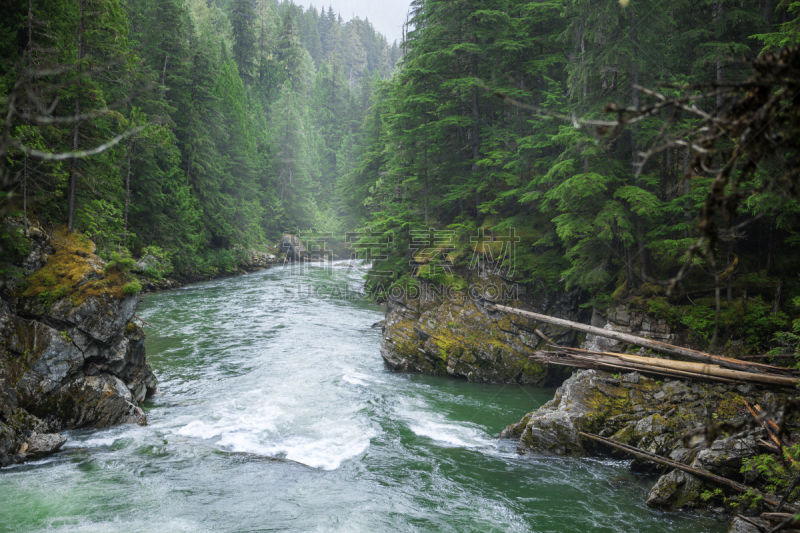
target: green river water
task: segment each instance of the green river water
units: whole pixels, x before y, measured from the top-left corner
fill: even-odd
[[[656,478],[631,475],[626,461],[519,457],[512,443],[495,440],[500,430],[550,399],[554,390],[478,384],[420,375],[391,374],[384,369],[379,352],[380,330],[369,327],[384,316],[381,308],[361,299],[327,298],[330,293],[356,295],[362,283],[358,268],[311,268],[303,272],[280,266],[265,272],[207,283],[145,297],[138,313],[148,323],[147,355],[160,381],[160,394],[146,403],[150,426],[71,431],[63,452],[44,460],[0,471],[0,532],[244,532],[267,531],[306,532],[724,532],[727,524],[700,515],[657,513],[643,503]]]

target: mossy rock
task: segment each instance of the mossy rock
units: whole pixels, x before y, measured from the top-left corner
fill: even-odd
[[[126,298],[125,287],[129,280],[127,274],[116,269],[105,272],[103,261],[94,254],[96,248],[93,242],[77,232],[69,233],[66,228],[60,228],[53,233],[50,240],[51,245],[55,251],[44,267],[27,278],[27,288],[20,294],[24,298],[37,300],[26,307],[30,310],[36,310],[39,315],[43,314],[55,303],[67,299],[71,305],[77,307],[91,297],[110,297],[121,299]]]

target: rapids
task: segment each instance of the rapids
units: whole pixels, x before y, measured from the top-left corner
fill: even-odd
[[[360,297],[363,272],[350,263],[333,269],[281,267],[255,274],[210,282],[145,297],[138,313],[146,322],[148,357],[159,379],[160,394],[146,404],[150,426],[71,431],[63,452],[44,460],[0,471],[0,532],[202,532],[206,531],[387,532],[723,532],[727,525],[709,516],[658,513],[645,507],[645,496],[656,477],[630,475],[627,462],[595,459],[525,458],[515,454],[514,444],[495,440],[500,430],[550,399],[555,391],[507,385],[485,385],[428,376],[393,374],[384,369],[379,352],[381,332],[369,326],[383,318],[383,310]]]

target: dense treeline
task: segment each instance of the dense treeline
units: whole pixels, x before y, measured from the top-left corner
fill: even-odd
[[[674,145],[643,162],[639,154],[664,138],[665,113],[640,122],[615,137],[604,137],[596,128],[579,126],[584,119],[609,119],[603,108],[610,102],[638,108],[647,95],[637,87],[660,88],[668,97],[686,93],[677,86],[742,81],[752,70],[742,59],[757,57],[763,50],[797,42],[797,2],[670,1],[562,0],[417,0],[401,71],[389,82],[380,82],[364,127],[359,163],[349,175],[346,202],[379,230],[395,232],[395,251],[381,270],[394,269],[398,282],[409,283],[409,229],[456,230],[458,237],[449,258],[466,264],[472,254],[470,237],[508,235],[512,227],[521,241],[516,248],[516,271],[512,277],[532,291],[574,291],[589,308],[627,302],[691,328],[698,334],[698,342],[711,341],[715,322],[715,284],[721,284],[721,327],[727,338],[743,339],[749,348],[762,347],[775,331],[789,326],[789,316],[798,314],[798,209],[788,192],[750,195],[735,218],[718,220],[722,237],[669,297],[657,282],[674,276],[684,262],[686,249],[699,238],[698,219],[712,179],[704,170],[692,168],[691,150]],[[731,104],[711,94],[695,104],[713,116]],[[443,269],[421,268],[421,274],[440,282],[460,283]],[[689,116],[677,121],[677,126],[690,126]],[[760,167],[761,177],[774,170]]]
[[[798,208],[789,188],[748,195],[734,218],[717,214],[720,237],[670,295],[659,282],[675,275],[700,235],[701,209],[713,178],[713,168],[696,168],[692,150],[676,143],[644,160],[640,153],[695,123],[690,115],[654,114],[612,137],[585,121],[608,119],[607,103],[636,107],[652,99],[645,88],[658,88],[668,97],[697,93],[692,84],[735,84],[751,75],[747,61],[771,49],[799,43],[797,1],[662,0],[416,0],[404,43],[391,45],[364,20],[345,22],[329,8],[319,11],[272,0],[14,0],[6,3],[0,25],[1,76],[5,123],[2,191],[12,215],[34,214],[48,223],[66,223],[98,240],[102,252],[164,249],[180,270],[203,270],[237,247],[257,245],[287,229],[314,227],[339,234],[365,227],[395,235],[393,251],[379,270],[394,272],[394,282],[409,283],[410,229],[455,230],[451,262],[469,263],[478,234],[497,240],[513,231],[516,238],[515,271],[504,273],[531,292],[571,291],[589,308],[626,302],[696,331],[699,343],[711,341],[717,322],[726,338],[744,339],[748,348],[763,347],[800,312],[800,281],[797,277]],[[733,104],[713,91],[693,104],[713,118]],[[793,149],[761,164],[755,182],[777,173],[782,161],[798,156]],[[442,269],[422,268],[415,273],[444,283],[462,283]],[[51,155],[89,152],[109,141],[114,145],[89,157],[52,159]],[[800,344],[800,338],[786,333],[783,340]]]
[[[337,177],[348,174],[354,159],[353,146],[370,101],[373,80],[391,77],[400,52],[367,22],[357,18],[346,23],[330,9],[319,11],[270,0],[13,0],[4,4],[0,24],[0,85],[11,148],[5,158],[2,192],[11,215],[36,216],[50,224],[65,223],[97,240],[102,253],[163,249],[181,270],[201,270],[225,259],[228,249],[258,245],[286,229],[327,225],[338,218]],[[92,157],[47,160],[55,155],[89,151],[117,139],[122,141]]]

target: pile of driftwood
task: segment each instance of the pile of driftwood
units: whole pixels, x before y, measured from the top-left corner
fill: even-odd
[[[783,387],[794,387],[797,383],[797,378],[780,375],[733,370],[716,365],[680,361],[607,352],[593,352],[569,347],[553,347],[551,351],[539,351],[530,356],[531,360],[542,363],[582,368],[590,368],[615,372],[622,371],[637,371],[646,373],[683,379],[692,379],[730,383],[751,383]]]
[[[691,362],[606,352],[595,352],[553,345],[550,350],[537,352],[531,356],[532,360],[543,363],[582,368],[588,368],[612,371],[636,371],[677,378],[730,383],[752,383],[762,385],[793,388],[797,385],[800,374],[796,370],[749,361],[734,359],[668,344],[626,333],[610,330],[499,305],[488,305],[490,309],[511,313],[538,321],[604,337],[651,350],[663,354],[690,360]],[[537,334],[549,341],[543,334],[536,330]]]

